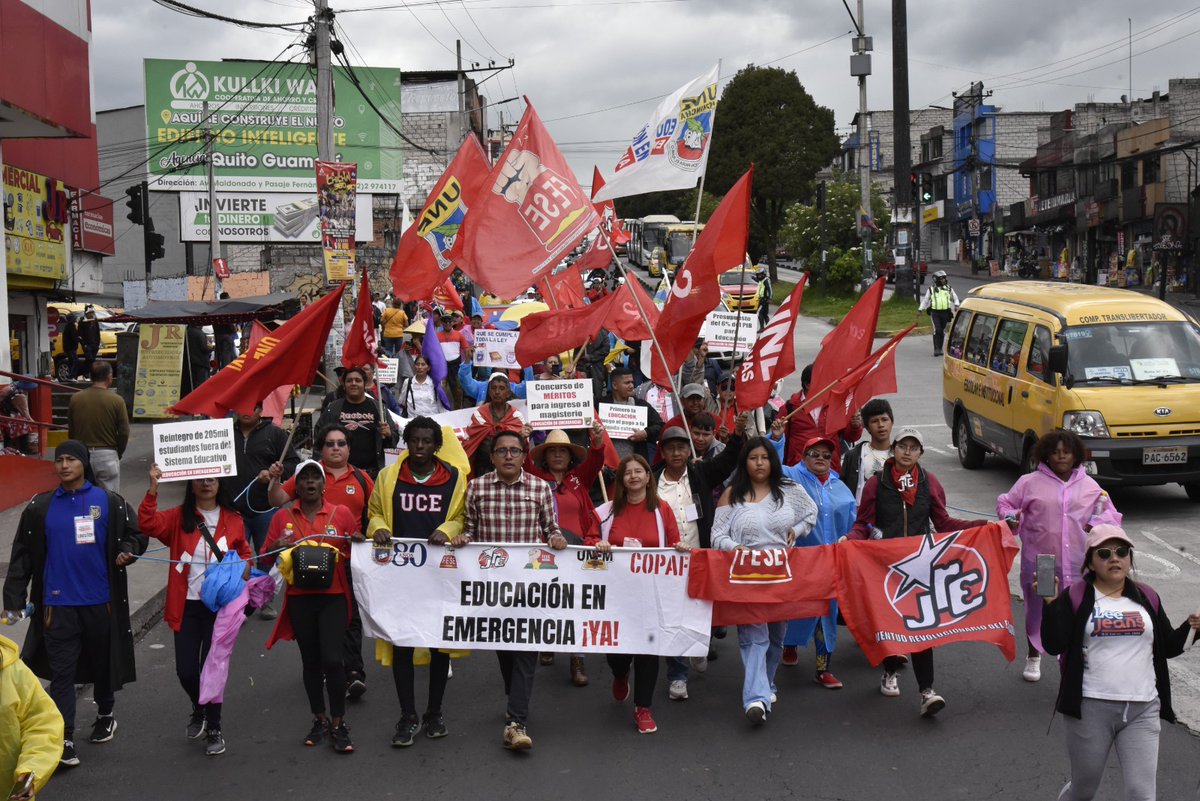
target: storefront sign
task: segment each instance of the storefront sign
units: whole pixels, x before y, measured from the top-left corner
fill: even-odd
[[[7,272],[12,275],[20,275],[53,280],[65,280],[67,255],[66,234],[69,224],[68,197],[64,183],[29,171],[6,165],[3,169],[3,225]]]
[[[115,254],[113,215],[114,201],[92,193],[86,193],[79,190],[70,190],[75,212],[71,227],[73,247],[77,250],[81,250],[110,256]]]
[[[138,419],[173,417],[165,410],[180,399],[180,389],[185,337],[185,325],[143,324],[139,328],[139,340],[138,359],[135,377],[133,416]]]
[[[314,193],[293,193],[241,192],[217,194],[218,228],[221,242],[320,243],[320,231],[318,201]],[[183,192],[179,195],[181,240],[187,242],[209,242],[209,205],[207,193]],[[357,241],[369,241],[373,238],[372,203],[370,195],[356,196],[354,215],[355,223],[354,236]]]

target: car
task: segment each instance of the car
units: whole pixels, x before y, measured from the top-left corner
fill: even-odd
[[[63,352],[62,333],[68,321],[78,322],[84,315],[86,307],[92,304],[57,302],[50,302],[48,306],[48,320],[52,359],[54,363],[54,376],[61,381],[69,381],[74,377],[72,361]],[[127,324],[104,322],[106,318],[114,316],[114,312],[104,307],[92,305],[100,322],[101,334],[101,342],[98,356],[105,359],[115,359],[117,354],[117,334],[128,329]],[[76,349],[75,355],[77,359],[83,356],[83,348],[81,344]]]
[[[896,266],[894,259],[888,259],[879,263],[877,267],[877,277],[886,277],[888,283],[894,283]],[[924,285],[928,270],[928,262],[923,260],[920,263],[920,283]]]
[[[749,266],[744,269],[739,267],[726,271],[719,276],[719,281],[722,302],[729,311],[737,311],[740,307],[742,311],[757,312],[758,302],[757,294],[758,284],[754,278],[754,268]]]

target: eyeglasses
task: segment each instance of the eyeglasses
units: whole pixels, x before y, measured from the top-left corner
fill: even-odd
[[[832,458],[832,453],[827,451],[822,451],[810,450],[805,453],[807,457],[816,459],[829,460]]]
[[[1119,558],[1123,559],[1128,557],[1132,550],[1131,546],[1124,545],[1118,546],[1114,549],[1105,547],[1097,548],[1095,553],[1101,560],[1108,560],[1113,555],[1114,551]]]
[[[893,446],[895,451],[910,453],[914,453],[922,451],[922,446],[918,445],[898,445]]]
[[[499,448],[493,448],[492,453],[493,455],[497,455],[503,457],[509,456],[516,457],[521,455],[525,451],[521,448],[515,447],[503,447]]]
[[[326,440],[323,445],[323,447],[346,447],[348,443],[344,438],[340,440]]]

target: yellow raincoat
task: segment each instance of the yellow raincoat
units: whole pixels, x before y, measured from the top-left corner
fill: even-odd
[[[19,648],[13,641],[0,635],[0,779],[7,778],[9,788],[15,784],[17,776],[32,771],[35,777],[35,794],[40,792],[58,765],[63,750],[64,728],[63,718],[35,675],[19,658]]]

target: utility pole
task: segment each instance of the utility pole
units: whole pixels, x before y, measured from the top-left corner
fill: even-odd
[[[334,112],[333,86],[330,43],[331,37],[332,14],[329,9],[328,0],[315,0],[315,57],[317,77],[316,89],[317,143],[317,158],[322,161],[334,161],[332,120]]]
[[[893,100],[893,139],[894,208],[897,213],[904,211],[911,215],[912,225],[892,223],[896,238],[895,294],[903,298],[912,297],[915,291],[912,278],[914,269],[920,270],[913,257],[920,259],[918,254],[914,254],[912,231],[920,222],[915,216],[911,177],[912,171],[909,106],[906,0],[892,0]]]
[[[866,79],[871,72],[871,60],[872,40],[864,34],[864,0],[857,0],[857,19],[853,18],[858,34],[854,40],[851,62],[851,75],[858,78],[859,92],[859,108],[857,132],[858,140],[857,156],[860,179],[860,196],[862,212],[869,216],[871,208],[870,193],[870,153]],[[871,244],[871,229],[864,223],[861,212],[858,216],[863,252],[863,283],[866,287],[873,279]]]
[[[827,274],[828,270],[827,263],[826,232],[826,201],[827,185],[825,181],[821,181],[817,189],[817,209],[819,217],[819,246],[821,263],[820,284],[821,295],[825,297],[827,290]]]
[[[214,283],[214,300],[219,299],[223,291],[223,282],[216,264],[221,255],[218,220],[218,210],[214,170],[215,136],[212,130],[208,101],[204,100],[202,108],[202,113],[205,121],[204,134],[206,145],[206,173],[207,177],[210,257],[210,267],[213,271]]]
[[[463,70],[462,53],[462,40],[456,40],[456,66],[459,119],[459,143],[464,142],[468,131],[466,116],[466,93],[465,74]]]

